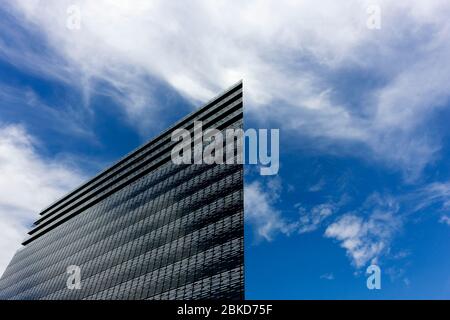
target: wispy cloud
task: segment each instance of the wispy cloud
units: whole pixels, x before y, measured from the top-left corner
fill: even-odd
[[[361,268],[370,261],[376,263],[383,254],[389,252],[391,241],[399,232],[403,225],[402,216],[398,214],[399,209],[398,205],[392,198],[383,199],[377,195],[368,198],[368,204],[373,203],[373,207],[365,209],[370,211],[367,216],[362,211],[342,215],[334,222],[328,226],[325,232],[325,237],[336,239],[345,250],[347,254],[356,268]]]
[[[314,206],[309,210],[308,210],[300,205],[296,205],[299,210],[300,217],[298,221],[297,231],[300,233],[305,233],[309,232],[314,231],[320,226],[322,222],[330,216],[337,211],[337,205],[330,203],[326,203]]]
[[[414,191],[395,196],[375,192],[368,196],[365,201],[350,212],[341,213],[342,207],[346,202],[345,196],[341,201],[324,203],[308,207],[300,202],[294,206],[298,211],[299,217],[288,217],[278,208],[281,189],[280,179],[276,179],[278,188],[268,187],[259,182],[253,182],[246,187],[246,214],[250,215],[248,220],[258,232],[261,238],[270,241],[278,234],[290,236],[296,233],[302,234],[319,230],[324,227],[324,236],[337,241],[342,248],[344,248],[352,264],[358,269],[370,262],[379,263],[383,259],[395,260],[407,258],[410,252],[402,248],[392,247],[392,243],[403,231],[404,224],[415,214],[434,205],[439,205],[438,213],[447,209],[450,198],[450,187],[443,183],[426,185]],[[450,217],[442,213],[438,222],[450,225]],[[436,217],[436,213],[427,217],[430,218]]]
[[[432,183],[426,184],[407,196],[413,204],[412,210],[415,212],[419,211],[434,205],[439,205],[442,209],[446,209],[450,208],[450,182],[434,182]]]
[[[280,233],[289,235],[295,229],[295,224],[288,222],[282,215],[280,211],[276,209],[275,205],[279,198],[281,186],[276,178],[265,185],[258,181],[246,184],[244,188],[244,192],[245,218],[247,222],[251,224],[255,231],[257,239],[263,239],[269,241],[273,240],[276,234]]]
[[[228,2],[193,1],[186,5],[156,1],[113,2],[109,1],[77,1],[81,14],[81,30],[71,31],[66,28],[67,10],[72,1],[25,1],[12,2],[12,12],[26,28],[39,30],[60,60],[45,66],[51,74],[74,73],[88,95],[97,81],[107,82],[112,90],[107,94],[117,97],[131,119],[142,126],[152,125],[148,119],[159,116],[148,80],[153,78],[168,84],[191,100],[204,100],[239,79],[245,79],[247,107],[254,118],[282,123],[284,128],[295,131],[298,135],[322,140],[324,144],[342,152],[349,147],[354,155],[371,158],[403,171],[406,179],[415,180],[440,150],[440,132],[431,132],[426,122],[448,103],[450,66],[446,62],[450,52],[450,45],[448,41],[450,4],[444,0],[399,2],[379,1],[382,17],[382,29],[374,31],[366,27],[367,7],[372,1],[349,1],[345,3],[333,1],[271,1]],[[8,54],[13,63],[27,52],[26,47],[22,55]],[[33,65],[39,65],[37,56],[33,55]],[[9,52],[4,44],[2,52]]]
[[[325,179],[321,178],[318,182],[312,185],[308,188],[308,191],[313,192],[317,192],[321,190],[322,190],[325,185],[326,184]]]
[[[326,274],[322,274],[320,277],[320,279],[329,280],[334,280],[335,278],[333,273],[324,273]]]
[[[257,238],[272,241],[277,234],[290,235],[294,233],[305,233],[317,230],[328,217],[337,212],[339,205],[331,202],[312,206],[309,208],[298,202],[294,207],[298,210],[298,217],[286,218],[284,214],[278,209],[280,197],[282,190],[281,178],[272,178],[265,183],[259,181],[255,181],[246,184],[244,188],[246,221],[251,224],[257,234]]]
[[[450,226],[450,217],[447,215],[442,215],[439,221],[441,223],[446,224]]]
[[[50,105],[41,99],[39,95],[31,88],[27,86],[15,86],[4,84],[0,84],[0,108],[2,115],[0,121],[8,123],[15,122],[27,123],[27,125],[39,130],[48,131],[48,134],[54,137],[55,133],[66,138],[69,136],[72,138],[78,137],[87,139],[92,143],[96,143],[97,139],[89,125],[89,116],[86,114],[77,106],[72,105],[69,99],[65,99],[61,102],[53,102],[55,105]]]
[[[42,157],[37,150],[37,141],[27,133],[23,127],[15,125],[0,126],[0,227],[2,231],[0,235],[0,275],[4,271],[15,250],[19,248],[20,242],[25,236],[25,231],[31,223],[40,208],[44,207],[82,181],[83,175],[64,163]]]

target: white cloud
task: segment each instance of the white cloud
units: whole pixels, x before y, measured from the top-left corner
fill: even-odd
[[[103,80],[116,90],[107,91],[122,103],[131,119],[142,126],[152,125],[160,112],[153,101],[148,76],[161,80],[193,100],[206,100],[223,88],[243,77],[250,116],[282,122],[283,128],[294,130],[308,137],[324,139],[328,146],[338,142],[366,146],[353,150],[357,155],[373,157],[402,170],[408,179],[415,179],[424,167],[433,160],[440,147],[439,134],[427,132],[427,120],[449,100],[450,65],[446,62],[450,54],[449,31],[450,2],[443,0],[396,2],[384,0],[379,2],[382,16],[382,30],[366,29],[367,7],[372,1],[348,1],[344,3],[332,0],[314,1],[235,1],[191,1],[187,3],[160,1],[76,1],[81,10],[81,30],[71,31],[66,28],[67,8],[73,1],[35,1],[23,0],[13,2],[18,17],[44,33],[60,60],[39,64],[36,55],[26,51],[15,54],[3,44],[0,53],[16,61],[32,55],[32,65],[45,65],[48,74],[74,76],[89,95],[96,80]],[[354,105],[338,96],[357,92],[358,96]],[[349,74],[359,79],[344,89],[342,80]],[[376,83],[373,87],[352,88],[362,83]]]
[[[244,188],[244,195],[245,217],[246,221],[252,225],[258,239],[263,239],[269,241],[273,240],[274,236],[279,233],[285,234],[289,235],[293,230],[296,224],[289,223],[282,217],[281,212],[275,208],[275,204],[278,199],[280,190],[280,186],[276,179],[270,181],[266,186],[257,181],[251,183],[247,183]]]
[[[400,229],[402,225],[402,218],[398,214],[398,206],[390,201],[393,200],[388,200],[384,203],[379,203],[373,208],[371,213],[366,217],[352,213],[345,214],[341,216],[333,223],[328,226],[325,232],[325,236],[329,238],[333,238],[340,242],[340,246],[345,249],[352,262],[356,268],[361,268],[370,261],[376,263],[382,255],[389,252],[391,241]],[[368,204],[375,199],[369,199]],[[375,201],[381,201],[378,197]]]
[[[338,241],[341,247],[345,249],[353,265],[358,269],[370,262],[378,263],[381,257],[386,256],[395,259],[400,259],[406,256],[405,250],[396,254],[391,247],[392,240],[396,237],[403,227],[403,215],[399,213],[399,205],[396,199],[389,196],[382,196],[376,193],[368,197],[362,206],[356,211],[339,216],[333,223],[326,224],[324,236]],[[275,187],[268,184],[264,185],[257,181],[245,185],[245,203],[246,221],[252,225],[259,239],[272,241],[277,234],[283,234],[288,236],[294,233],[301,234],[317,230],[331,216],[339,210],[340,203],[326,203],[314,206],[308,211],[298,203],[296,206],[300,213],[299,219],[288,219],[276,208],[281,188],[278,179]],[[331,281],[333,275],[326,274],[320,277]]]
[[[441,223],[442,223],[446,224],[450,226],[450,217],[446,215],[442,215],[439,221]]]
[[[82,181],[83,177],[73,169],[63,163],[42,157],[37,150],[38,143],[27,133],[23,127],[15,125],[0,126],[0,227],[2,231],[0,235],[0,274],[3,272],[14,253],[19,248],[21,240],[25,238],[26,232],[31,223],[37,216],[38,211],[46,206]]]
[[[297,231],[300,233],[305,233],[309,232],[314,231],[320,226],[323,221],[337,211],[336,205],[329,203],[325,203],[323,204],[317,205],[311,208],[309,211],[302,207],[297,205],[299,207],[300,217],[298,222]]]
[[[272,178],[264,184],[259,181],[254,181],[245,185],[244,190],[244,200],[246,221],[252,225],[258,238],[270,241],[278,234],[290,235],[295,232],[300,234],[310,232],[317,230],[326,219],[338,210],[339,204],[329,203],[325,203],[313,206],[308,210],[300,203],[295,205],[299,213],[298,219],[287,219],[277,207],[282,189],[281,179],[277,178]]]

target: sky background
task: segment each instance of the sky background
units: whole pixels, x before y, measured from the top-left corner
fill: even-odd
[[[152,137],[172,123],[241,79],[244,83],[245,127],[280,129],[280,170],[278,175],[262,177],[255,166],[247,166],[245,180],[246,237],[245,265],[246,297],[257,299],[307,299],[450,298],[450,147],[449,143],[450,97],[450,3],[446,1],[308,1],[195,1],[185,2],[147,1],[0,1],[0,274],[4,270],[39,210]],[[367,290],[365,269],[372,263],[380,266],[382,273],[382,290]],[[373,28],[373,19],[378,19],[380,28]]]

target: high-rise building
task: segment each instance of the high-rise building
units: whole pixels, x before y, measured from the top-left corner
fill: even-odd
[[[16,253],[0,280],[0,299],[241,299],[244,295],[243,266],[243,166],[239,164],[174,164],[171,160],[171,151],[175,143],[170,138],[174,130],[181,128],[193,131],[194,121],[202,121],[203,128],[213,127],[222,130],[229,128],[243,128],[242,83],[238,83],[196,111],[181,120],[158,136],[43,210],[23,243],[23,247]]]

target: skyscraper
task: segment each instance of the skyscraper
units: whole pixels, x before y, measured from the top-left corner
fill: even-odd
[[[192,299],[219,298],[240,299],[244,296],[243,275],[243,168],[241,164],[174,164],[171,160],[171,151],[175,143],[171,139],[172,132],[181,127],[193,132],[194,121],[202,121],[204,128],[212,127],[222,130],[229,128],[243,128],[242,83],[238,83],[228,90],[99,174],[42,211],[23,243],[23,247],[16,253],[0,280],[0,299]],[[72,279],[77,283],[71,287]]]

